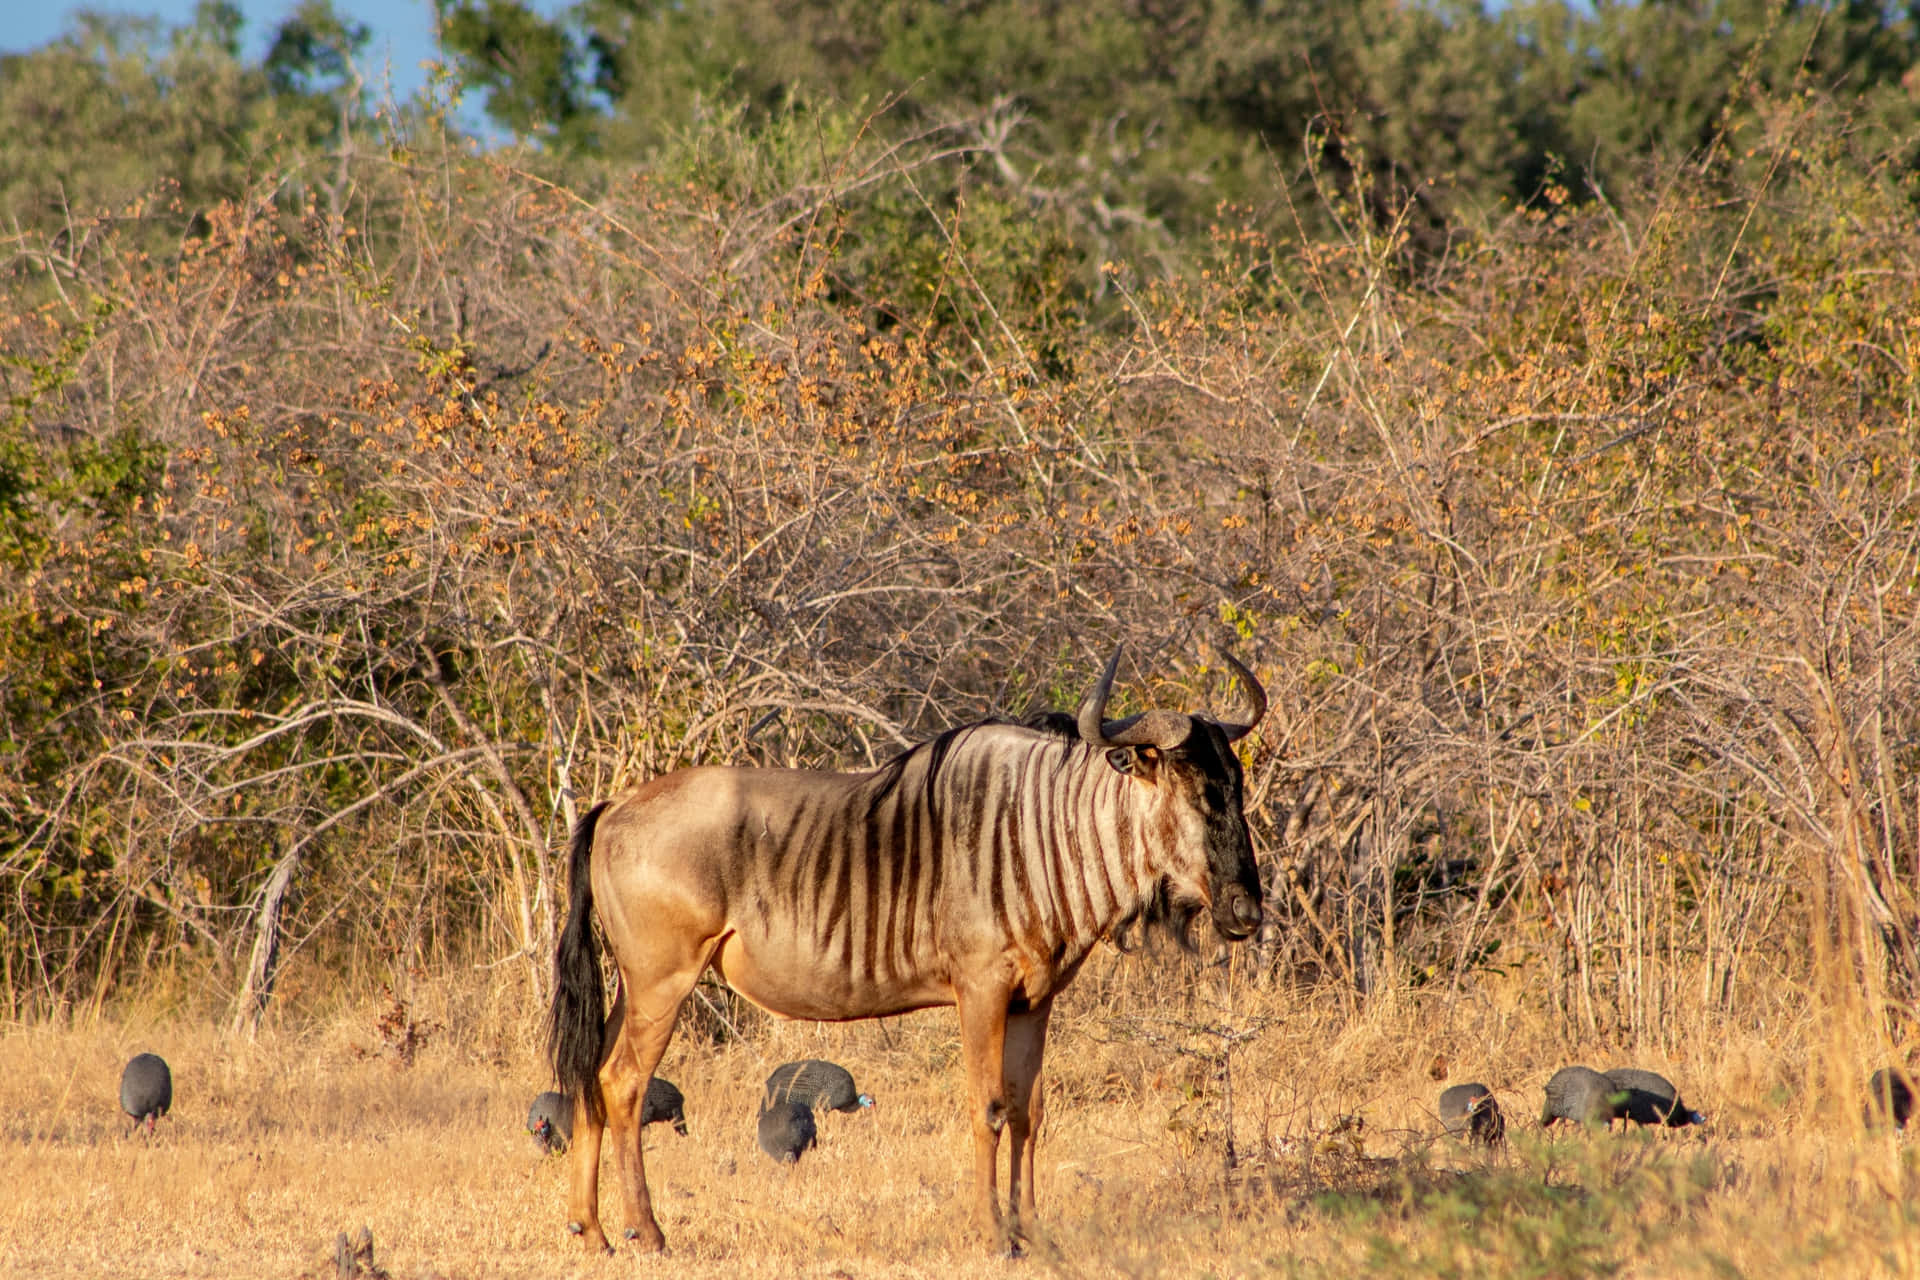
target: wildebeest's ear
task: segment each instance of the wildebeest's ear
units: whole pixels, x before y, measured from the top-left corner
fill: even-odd
[[[1131,775],[1135,769],[1135,749],[1128,747],[1117,747],[1108,750],[1105,755],[1110,766],[1116,771],[1124,775]]]

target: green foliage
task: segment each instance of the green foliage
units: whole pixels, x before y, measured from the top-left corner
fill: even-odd
[[[337,132],[343,106],[358,108],[362,90],[351,74],[351,61],[368,39],[366,28],[340,19],[327,0],[307,0],[278,28],[269,54],[259,66],[241,58],[241,13],[225,0],[202,0],[190,22],[168,29],[155,20],[89,13],[77,17],[70,32],[40,49],[5,56],[0,82],[0,115],[9,125],[0,138],[0,225],[17,230],[70,227],[106,212],[151,220],[151,246],[162,253],[173,246],[180,230],[218,201],[240,196],[261,172],[318,146]]]
[[[48,1002],[104,963],[98,920],[129,914],[123,937],[229,955],[272,858],[299,852],[303,922],[365,948],[452,937],[537,959],[555,900],[546,855],[566,802],[690,760],[854,765],[959,718],[1072,697],[1115,637],[1135,655],[1122,705],[1214,705],[1202,642],[1230,639],[1289,710],[1245,745],[1263,847],[1291,849],[1262,970],[1450,988],[1509,970],[1571,995],[1557,1013],[1598,1037],[1603,1018],[1650,1031],[1682,985],[1731,1003],[1748,965],[1648,992],[1639,947],[1714,958],[1804,943],[1801,903],[1774,898],[1851,803],[1898,922],[1913,874],[1894,782],[1913,762],[1913,606],[1911,179],[1889,134],[1893,101],[1768,87],[1770,45],[1754,37],[1725,86],[1675,115],[1709,122],[1660,159],[1653,131],[1607,143],[1633,153],[1585,200],[1588,159],[1558,155],[1571,115],[1524,106],[1545,79],[1579,101],[1600,32],[1640,33],[1626,14],[1513,11],[901,5],[862,21],[802,5],[797,22],[712,25],[742,6],[595,7],[514,41],[546,69],[494,64],[538,149],[469,156],[418,133],[401,146],[288,156],[230,202],[216,173],[158,254],[152,225],[115,218],[23,229],[5,289],[0,495],[7,605],[3,891],[37,906],[6,945]],[[314,8],[296,14],[267,69],[234,63],[232,13],[213,9],[167,52],[234,78],[237,102],[351,128],[355,31]],[[119,62],[48,49],[152,90],[134,102],[174,110],[153,43]],[[476,58],[527,12],[469,5],[446,15]],[[1887,749],[1836,764],[1866,723]],[[1473,74],[1486,41],[1503,72]]]
[[[1055,5],[1009,0],[956,4],[909,0],[852,8],[816,0],[580,0],[556,20],[541,19],[519,0],[484,0],[445,9],[449,48],[508,128],[620,161],[644,160],[693,131],[780,129],[787,112],[875,114],[874,127],[892,138],[950,129],[969,176],[928,190],[946,209],[945,187],[994,185],[1010,205],[1058,217],[1089,266],[1116,256],[1166,258],[1171,244],[1196,242],[1222,201],[1258,206],[1268,227],[1293,234],[1323,216],[1316,183],[1365,193],[1377,218],[1417,202],[1416,247],[1432,255],[1452,233],[1503,207],[1537,201],[1558,172],[1578,200],[1631,184],[1648,165],[1703,152],[1758,101],[1808,85],[1846,93],[1880,146],[1911,148],[1915,114],[1906,79],[1920,33],[1910,8],[1863,3],[1770,5],[1743,0],[1649,4],[1479,3],[1223,6],[1188,3]]]
[[[7,415],[0,425],[0,553],[22,566],[37,565],[47,546],[48,504],[57,507],[75,500],[109,503],[122,515],[127,503],[144,492],[151,468],[143,464],[137,432],[123,432],[101,449],[82,439],[69,445],[69,465],[65,470],[51,466],[47,450],[36,441],[33,424],[36,409],[71,383],[105,321],[115,309],[110,298],[95,297],[89,314],[39,359],[23,355],[0,354],[0,362],[16,371],[21,389],[10,396]]]
[[[518,136],[546,139],[564,146],[582,146],[591,141],[591,134],[584,131],[590,110],[582,82],[582,56],[568,32],[559,24],[541,18],[519,0],[435,0],[443,47],[462,67],[466,85],[484,91],[487,111],[492,118]]]
[[[270,86],[278,96],[325,98],[340,92],[358,93],[354,61],[372,37],[366,25],[346,20],[334,11],[330,0],[304,0],[280,25],[262,66]]]

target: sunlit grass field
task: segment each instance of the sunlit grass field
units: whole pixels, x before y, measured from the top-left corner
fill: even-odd
[[[965,1229],[967,1142],[950,1011],[837,1028],[781,1023],[722,1046],[682,1033],[661,1071],[685,1090],[691,1137],[649,1129],[647,1154],[670,1260],[590,1259],[564,1231],[565,1160],[541,1157],[522,1127],[527,1102],[544,1084],[535,1026],[499,997],[419,983],[411,1012],[427,1038],[405,1065],[380,1026],[385,1001],[245,1040],[135,1009],[72,1028],[11,1029],[0,1041],[0,1275],[332,1276],[335,1235],[371,1227],[377,1264],[394,1277],[672,1274],[722,1276],[1668,1276],[1920,1274],[1920,1170],[1904,1139],[1861,1129],[1857,1098],[1815,1082],[1843,1076],[1791,1021],[1775,1036],[1726,1026],[1683,1031],[1667,1051],[1564,1043],[1497,977],[1471,994],[1377,999],[1363,1011],[1333,1000],[1249,989],[1180,959],[1101,957],[1058,1016],[1048,1066],[1049,1112],[1038,1164],[1045,1234],[1020,1261],[993,1258]],[[1661,1068],[1712,1121],[1704,1130],[1542,1135],[1535,1124],[1544,1078],[1566,1061]],[[758,1082],[779,1062],[805,1055],[841,1060],[880,1102],[869,1114],[823,1116],[821,1145],[792,1169],[772,1165],[753,1144]],[[1445,1083],[1482,1078],[1499,1094],[1513,1140],[1490,1155],[1440,1136],[1433,1103]],[[162,1053],[175,1071],[176,1106],[150,1143],[116,1109],[120,1065],[142,1049]],[[1228,1027],[1251,1032],[1231,1056],[1233,1168],[1225,1162],[1226,1086],[1217,1048]],[[610,1231],[621,1225],[609,1166],[601,1200]]]

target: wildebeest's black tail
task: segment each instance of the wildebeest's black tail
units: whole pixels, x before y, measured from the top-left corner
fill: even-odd
[[[584,1102],[591,1120],[604,1124],[605,1112],[597,1076],[603,1047],[605,1015],[604,994],[594,927],[590,864],[595,826],[607,803],[602,801],[580,819],[572,835],[570,863],[570,899],[567,921],[556,948],[554,992],[548,1020],[547,1051],[560,1091]]]

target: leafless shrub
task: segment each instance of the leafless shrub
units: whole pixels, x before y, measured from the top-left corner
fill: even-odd
[[[1869,1020],[1910,1010],[1916,967],[1916,496],[1904,327],[1920,291],[1906,208],[1887,188],[1821,162],[1818,103],[1769,121],[1804,160],[1729,201],[1711,171],[1664,175],[1639,201],[1513,215],[1418,275],[1392,219],[1334,217],[1342,235],[1289,246],[1224,221],[1208,272],[1146,281],[1113,267],[1114,323],[1044,329],[981,286],[961,227],[946,239],[942,283],[970,304],[940,326],[912,299],[860,297],[844,275],[851,200],[942,162],[965,128],[878,153],[859,138],[799,184],[749,171],[722,191],[634,176],[592,199],[492,160],[355,157],[352,201],[229,208],[165,265],[123,250],[109,221],[62,249],[16,244],[8,331],[31,368],[67,370],[51,392],[7,373],[22,423],[99,445],[131,427],[168,451],[163,481],[124,520],[80,501],[51,508],[48,547],[6,568],[24,618],[70,642],[62,707],[32,765],[7,766],[8,989],[43,1010],[102,998],[117,974],[179,947],[199,957],[244,1026],[288,960],[317,948],[372,986],[396,964],[483,963],[540,997],[559,909],[555,851],[583,802],[671,766],[704,760],[863,767],[950,722],[1071,702],[1112,643],[1127,642],[1135,697],[1202,707],[1230,689],[1205,663],[1206,641],[1228,640],[1269,679],[1280,714],[1251,747],[1252,804],[1273,882],[1256,978],[1330,981],[1357,1002],[1411,987],[1463,988],[1491,967],[1523,973],[1571,1030],[1651,1036],[1771,982],[1813,980],[1808,941]]]

